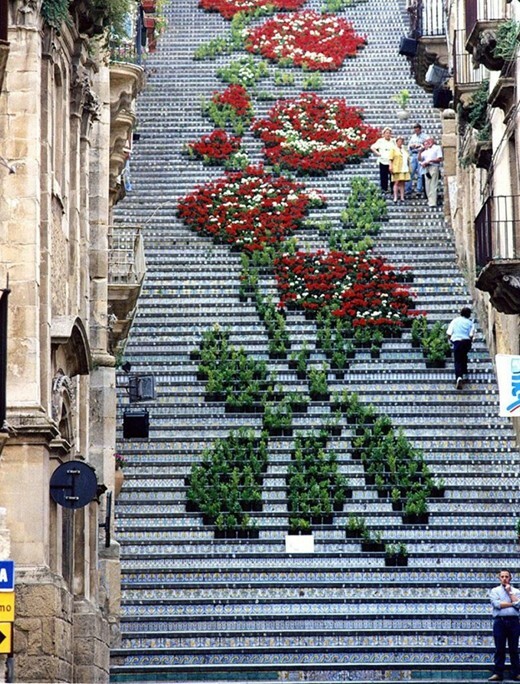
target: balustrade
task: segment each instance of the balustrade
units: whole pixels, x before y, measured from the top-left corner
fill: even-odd
[[[493,259],[518,259],[520,255],[518,249],[518,236],[520,221],[520,195],[489,196],[475,219],[475,255],[477,267],[484,267]]]

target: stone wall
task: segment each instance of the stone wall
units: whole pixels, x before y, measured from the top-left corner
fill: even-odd
[[[16,563],[15,679],[26,682],[108,682],[110,643],[118,640],[120,581],[119,546],[114,540],[107,550],[98,525],[105,517],[106,496],[74,512],[57,505],[50,497],[50,478],[59,464],[79,458],[94,466],[99,484],[113,489],[115,437],[115,369],[108,339],[108,233],[110,222],[109,172],[110,168],[110,75],[105,54],[72,24],[57,32],[41,22],[40,1],[10,0],[8,36],[10,44],[0,102],[0,137],[3,155],[15,173],[0,166],[0,281],[10,284],[7,389],[7,421],[12,431],[0,444],[0,511],[5,509],[6,539],[11,539],[9,555]],[[87,2],[77,16],[84,30],[89,19]],[[5,551],[0,520],[0,558]]]

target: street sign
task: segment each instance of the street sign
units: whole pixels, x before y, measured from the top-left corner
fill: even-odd
[[[0,654],[8,654],[12,653],[12,623],[0,623]]]
[[[15,592],[0,592],[0,622],[14,622],[15,606]]]
[[[0,591],[14,591],[14,561],[10,560],[0,560]]]

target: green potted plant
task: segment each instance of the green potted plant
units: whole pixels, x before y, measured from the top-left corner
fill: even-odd
[[[408,551],[406,545],[403,543],[396,544],[385,544],[385,566],[406,566],[408,563]]]
[[[513,59],[519,44],[520,32],[520,23],[519,23],[513,19],[508,19],[508,20],[500,24],[496,33],[496,44],[493,53],[493,57],[502,59],[507,63],[512,61]]]
[[[369,529],[365,529],[364,533],[363,531],[361,546],[363,552],[370,552],[379,553],[384,551],[385,546],[382,540],[381,533],[378,531],[372,533]]]
[[[410,99],[410,93],[408,89],[403,89],[392,96],[392,100],[397,103],[398,106],[397,117],[402,120],[405,120],[409,118],[408,106]]]
[[[349,514],[345,530],[347,537],[356,538],[361,538],[366,530],[366,523],[363,518],[357,516],[353,514]]]

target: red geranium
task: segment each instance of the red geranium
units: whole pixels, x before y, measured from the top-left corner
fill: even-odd
[[[293,233],[309,208],[314,205],[323,203],[323,198],[315,192],[305,190],[303,185],[284,178],[267,174],[262,167],[251,166],[243,171],[225,174],[226,176],[198,187],[194,192],[180,200],[178,206],[179,215],[189,227],[197,231],[238,246],[248,251],[261,250],[267,245],[279,243],[287,236]]]
[[[278,101],[270,110],[268,118],[255,121],[252,128],[265,144],[264,153],[270,161],[295,170],[317,172],[324,172],[333,168],[340,168],[348,162],[359,158],[367,154],[371,145],[378,137],[379,131],[362,121],[362,110],[347,106],[343,99],[323,99],[315,94],[303,94],[298,98]]]
[[[225,19],[232,19],[234,15],[240,12],[246,13],[255,11],[260,8],[273,8],[273,11],[280,10],[296,10],[304,4],[305,0],[199,0],[199,7],[207,11],[218,11]]]
[[[309,311],[328,310],[333,316],[349,318],[354,326],[382,326],[400,327],[406,319],[415,314],[410,308],[410,290],[398,281],[392,268],[381,256],[370,256],[363,253],[325,252],[319,251],[313,253],[299,252],[294,255],[286,255],[276,260],[275,264],[277,281],[280,292],[280,306],[295,305]]]
[[[241,137],[228,135],[227,132],[221,129],[217,129],[210,134],[203,135],[199,141],[188,143],[187,147],[197,156],[208,162],[225,160],[240,149],[241,141]]]
[[[245,117],[250,115],[252,107],[250,98],[246,88],[238,84],[232,84],[223,91],[215,91],[212,97],[211,102],[216,105],[222,107],[230,107],[238,117]]]
[[[246,49],[253,53],[258,53],[265,57],[282,63],[305,67],[310,70],[329,71],[339,69],[346,58],[356,56],[357,50],[366,44],[366,39],[355,33],[351,23],[330,14],[322,14],[312,11],[302,11],[289,15],[277,15],[249,32],[245,43]]]

